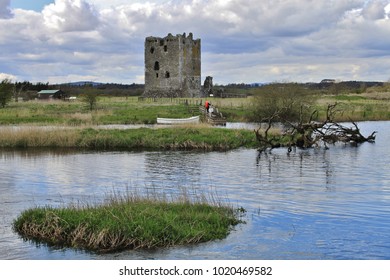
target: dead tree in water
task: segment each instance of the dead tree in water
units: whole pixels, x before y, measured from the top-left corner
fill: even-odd
[[[356,145],[365,142],[374,142],[376,131],[372,132],[369,136],[366,137],[362,135],[358,126],[355,122],[351,121],[353,126],[351,128],[333,121],[337,111],[336,109],[337,103],[328,105],[326,113],[326,120],[319,122],[312,120],[319,114],[315,109],[310,116],[308,121],[304,121],[303,112],[303,106],[301,106],[301,113],[297,122],[293,122],[282,117],[282,113],[285,108],[279,110],[269,117],[263,119],[263,122],[267,123],[267,127],[263,133],[258,129],[254,131],[257,139],[260,145],[259,151],[262,152],[268,149],[272,149],[282,147],[288,147],[288,152],[292,152],[292,148],[296,147],[305,149],[320,146],[322,143],[326,149],[328,144],[334,144],[338,142],[349,143]],[[270,129],[277,120],[282,120],[282,124],[286,129],[282,136],[270,136],[269,131]]]

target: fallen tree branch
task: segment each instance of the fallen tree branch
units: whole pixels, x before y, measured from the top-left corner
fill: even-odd
[[[260,144],[260,152],[271,149],[282,147],[288,147],[288,152],[292,152],[292,147],[296,147],[305,149],[308,148],[316,147],[322,144],[327,148],[327,144],[334,144],[338,142],[356,144],[367,142],[375,142],[376,131],[372,132],[369,136],[366,137],[362,135],[358,126],[354,121],[351,121],[353,125],[351,128],[333,121],[334,118],[337,112],[337,103],[327,105],[326,118],[323,122],[317,122],[313,121],[314,117],[317,113],[315,109],[310,116],[308,122],[304,122],[303,117],[303,107],[301,107],[301,114],[299,117],[299,121],[295,123],[291,121],[282,118],[280,112],[282,111],[276,111],[273,115],[266,119],[268,125],[263,135],[260,133],[260,129],[255,130],[256,138]],[[288,128],[285,134],[290,140],[287,142],[282,142],[280,137],[271,136],[267,135],[269,130],[277,119],[282,119],[282,123]]]

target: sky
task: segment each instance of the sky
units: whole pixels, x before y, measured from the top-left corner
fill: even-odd
[[[131,84],[144,82],[144,43],[147,36],[165,37],[169,33],[175,34],[192,33],[195,39],[200,38],[202,49],[202,80],[211,75],[215,84],[267,82],[319,82],[323,79],[373,81],[390,81],[390,0],[196,0],[145,0],[0,0],[0,81],[6,78],[15,81],[46,82],[50,84],[85,81]]]

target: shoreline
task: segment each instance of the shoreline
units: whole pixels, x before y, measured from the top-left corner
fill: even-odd
[[[248,147],[252,148],[257,146],[257,142],[253,131],[242,129],[224,129],[212,127],[198,126],[186,126],[174,127],[170,126],[161,128],[153,129],[143,127],[139,128],[123,130],[124,129],[102,129],[69,127],[69,129],[58,128],[50,129],[46,127],[27,127],[24,129],[2,129],[0,135],[0,148],[6,149],[31,148],[71,148],[83,150],[109,151],[122,150],[190,150],[213,151],[225,151],[243,147]]]

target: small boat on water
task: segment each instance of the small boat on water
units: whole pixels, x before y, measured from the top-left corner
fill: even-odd
[[[200,122],[200,116],[192,116],[194,117],[186,118],[157,118],[157,124],[196,124]]]

